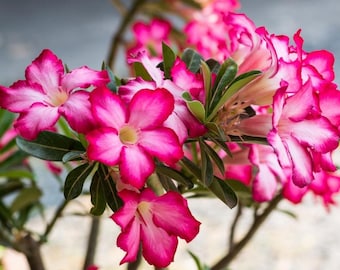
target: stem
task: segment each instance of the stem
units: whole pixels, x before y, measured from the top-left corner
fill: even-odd
[[[228,266],[231,262],[240,252],[247,244],[249,242],[256,232],[267,218],[269,215],[276,207],[281,200],[283,195],[279,194],[272,200],[262,214],[256,216],[252,225],[246,234],[239,242],[234,244],[232,248],[227,255],[226,255],[212,267],[211,266],[211,270],[219,270],[223,269]]]
[[[114,70],[114,65],[119,45],[128,26],[139,9],[147,0],[134,0],[134,1],[130,9],[127,11],[120,24],[117,31],[112,38],[108,56],[107,59],[107,63],[109,67],[113,70]]]
[[[237,211],[235,217],[231,226],[229,240],[229,250],[232,250],[234,246],[235,242],[234,241],[235,233],[238,222],[239,221],[242,214],[242,208],[241,201],[238,206]]]
[[[138,270],[138,268],[141,262],[142,256],[141,251],[141,247],[138,252],[138,254],[136,260],[133,262],[128,263],[127,270]]]
[[[20,250],[26,257],[31,270],[45,270],[40,251],[40,244],[38,241],[34,240],[31,234],[27,234],[27,235],[20,239],[19,246],[20,244]]]
[[[93,216],[91,222],[91,227],[89,236],[88,240],[86,256],[83,268],[85,270],[91,265],[94,264],[94,259],[96,251],[97,245],[97,240],[99,232],[100,222],[100,218],[98,217]]]

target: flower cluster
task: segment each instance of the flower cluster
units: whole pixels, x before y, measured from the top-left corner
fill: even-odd
[[[340,190],[340,178],[332,159],[333,152],[338,147],[340,116],[340,94],[334,81],[333,54],[324,50],[308,52],[303,50],[303,40],[298,29],[291,42],[288,36],[271,34],[263,27],[258,27],[244,14],[236,13],[240,3],[234,0],[200,1],[202,10],[185,9],[183,31],[187,38],[176,39],[172,34],[173,27],[170,21],[155,18],[149,23],[138,21],[132,27],[136,39],[127,49],[127,60],[135,74],[126,79],[119,79],[107,68],[97,71],[85,66],[68,71],[61,60],[47,48],[27,67],[24,80],[19,80],[9,87],[0,85],[0,107],[19,115],[13,126],[19,135],[18,144],[25,151],[37,157],[57,161],[80,161],[81,165],[70,172],[65,181],[65,198],[71,199],[79,195],[88,176],[92,175],[90,189],[93,214],[101,215],[107,204],[114,212],[111,219],[122,228],[116,244],[127,253],[120,263],[135,261],[140,251],[148,263],[163,268],[173,261],[179,238],[190,241],[198,234],[200,224],[190,212],[185,196],[198,190],[215,195],[232,208],[238,200],[230,185],[235,180],[242,182],[256,203],[269,201],[279,194],[296,204],[309,190],[322,198],[326,206],[334,203],[333,195]],[[176,54],[169,46],[175,47],[180,50]],[[179,7],[178,1],[173,1],[173,8]],[[70,130],[65,133],[65,120]]]

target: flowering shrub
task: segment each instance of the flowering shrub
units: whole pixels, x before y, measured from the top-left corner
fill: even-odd
[[[215,196],[231,208],[237,205],[254,208],[256,218],[264,219],[283,197],[294,203],[300,203],[308,190],[321,197],[326,208],[335,203],[332,196],[340,190],[340,178],[332,159],[332,152],[338,148],[340,116],[340,95],[334,80],[334,56],[326,50],[308,52],[303,50],[303,40],[298,29],[291,42],[288,36],[271,34],[263,27],[258,27],[244,14],[237,13],[238,1],[213,0],[209,1],[162,1],[160,8],[176,12],[183,20],[182,29],[178,30],[167,19],[151,17],[149,22],[135,20],[132,26],[134,38],[126,48],[126,57],[131,73],[127,78],[119,78],[104,64],[102,70],[94,70],[85,66],[71,70],[65,69],[63,61],[47,48],[26,68],[25,77],[9,86],[0,86],[1,119],[6,125],[0,132],[0,173],[10,179],[8,161],[15,154],[22,155],[17,164],[25,164],[28,155],[45,160],[72,164],[63,185],[66,202],[86,192],[83,184],[88,180],[92,206],[90,213],[95,216],[101,216],[108,206],[113,213],[111,218],[122,229],[116,243],[126,254],[120,263],[132,263],[141,254],[149,264],[159,268],[166,267],[173,261],[179,237],[189,242],[199,233],[200,223],[191,213],[186,200],[190,197]],[[1,200],[1,220],[12,221],[0,227],[17,227],[16,221],[10,216],[22,207],[10,211]],[[227,257],[210,269],[220,269],[230,262]],[[40,190],[34,189],[37,195],[29,202],[38,203]],[[236,242],[231,252],[243,247],[241,242]],[[258,213],[259,206],[264,208],[263,214]],[[18,114],[16,120],[10,112]],[[14,146],[14,136],[19,150]],[[3,187],[10,185],[5,181]],[[200,267],[199,260],[193,255]]]

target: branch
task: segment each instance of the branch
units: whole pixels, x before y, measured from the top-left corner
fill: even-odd
[[[223,269],[231,263],[231,262],[240,252],[247,244],[251,239],[263,223],[267,218],[271,212],[275,209],[282,198],[282,194],[279,194],[272,200],[262,214],[256,216],[252,225],[245,236],[237,243],[236,243],[226,256],[225,256],[210,269],[213,270],[219,270]]]
[[[229,250],[232,250],[234,246],[235,242],[234,241],[235,233],[238,222],[239,221],[242,214],[242,207],[241,203],[239,203],[235,217],[231,226],[229,240]]]
[[[119,45],[121,42],[124,34],[127,28],[134,17],[137,13],[139,9],[147,0],[134,0],[134,1],[131,7],[126,13],[124,17],[119,26],[117,31],[112,38],[108,56],[107,59],[107,63],[109,67],[113,70],[114,70],[114,65],[116,58],[116,57],[118,50]]]
[[[97,247],[97,241],[99,232],[100,222],[100,218],[95,216],[94,216],[92,217],[91,218],[91,226],[89,235],[88,240],[86,256],[83,268],[85,270],[91,265],[94,263],[94,259]]]

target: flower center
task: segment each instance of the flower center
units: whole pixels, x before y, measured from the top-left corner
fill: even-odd
[[[59,90],[55,92],[57,93],[53,93],[53,95],[50,100],[53,106],[58,107],[64,104],[67,100],[69,96],[67,92],[62,90],[63,89],[59,89]]]
[[[124,144],[134,144],[137,142],[138,138],[138,134],[137,130],[129,126],[125,126],[121,128],[119,132],[119,137],[120,141]]]
[[[138,205],[136,213],[139,220],[145,224],[146,224],[151,221],[150,220],[151,216],[150,215],[150,210],[151,204],[148,202],[143,201],[138,204]]]

